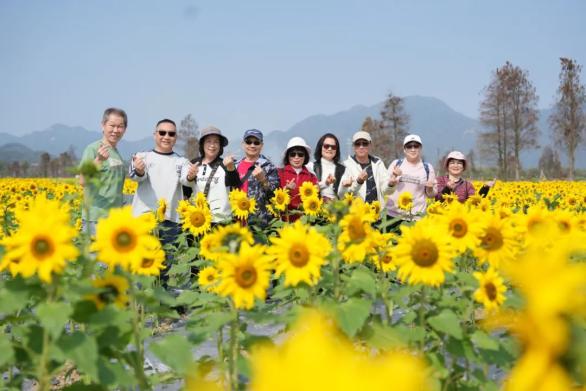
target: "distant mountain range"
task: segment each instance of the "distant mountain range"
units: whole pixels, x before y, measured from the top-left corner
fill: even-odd
[[[405,109],[410,118],[409,128],[411,132],[419,134],[423,138],[425,159],[433,163],[437,162],[439,157],[454,149],[467,153],[476,147],[477,137],[482,128],[478,120],[466,116],[455,111],[442,101],[432,97],[410,96],[405,98]],[[266,133],[264,153],[276,162],[280,162],[282,152],[290,138],[294,136],[302,136],[313,147],[321,135],[329,131],[337,135],[342,144],[342,156],[346,157],[350,151],[352,134],[359,129],[367,115],[377,119],[383,106],[383,102],[372,106],[358,105],[331,115],[318,114],[310,116],[298,122],[286,131],[277,130]],[[54,155],[67,151],[71,146],[79,158],[86,145],[100,138],[102,133],[79,127],[72,127],[60,124],[56,124],[45,130],[38,131],[22,136],[16,136],[0,132],[0,138],[5,144],[0,146],[0,161],[22,160],[37,161],[42,150]],[[132,153],[150,149],[153,145],[152,136],[140,140],[132,141],[124,139],[119,144],[120,153],[128,159]],[[540,146],[550,145],[551,141],[548,120],[551,109],[540,110],[539,127],[541,131],[539,142]],[[536,167],[542,150],[539,148],[522,153],[522,163],[525,168]],[[586,168],[586,155],[582,149],[576,153],[578,168]],[[486,166],[492,163],[477,159],[477,165]],[[566,157],[560,153],[563,164]]]

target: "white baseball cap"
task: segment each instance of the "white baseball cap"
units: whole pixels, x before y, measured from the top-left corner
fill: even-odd
[[[372,140],[371,136],[368,132],[362,131],[358,131],[353,135],[352,140],[353,143],[361,139],[367,140],[369,142],[373,141]]]
[[[416,142],[422,145],[421,137],[415,134],[408,134],[404,139],[403,146],[410,142]]]

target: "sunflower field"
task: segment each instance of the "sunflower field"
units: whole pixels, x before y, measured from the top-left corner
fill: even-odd
[[[207,202],[201,194],[179,204],[182,232],[174,245],[162,246],[158,239],[161,217],[169,206],[161,199],[158,211],[134,218],[129,206],[111,210],[108,217],[99,221],[94,237],[81,223],[82,190],[74,181],[38,179],[0,179],[0,390],[137,390],[164,389],[215,390],[579,390],[586,385],[586,182],[500,182],[486,198],[472,196],[464,205],[451,198],[429,204],[427,216],[417,216],[393,229],[395,221],[379,220],[381,206],[352,198],[323,204],[315,187],[306,183],[301,189],[303,210],[290,212],[288,192],[277,190],[268,208],[276,218],[266,230],[244,223],[258,205],[239,190],[229,194],[235,220],[214,225]],[[401,207],[409,212],[413,202],[409,194],[400,195]],[[136,186],[128,181],[124,192],[131,196]],[[156,357],[163,364],[153,369],[148,358]],[[167,278],[161,279],[161,271],[168,268]]]

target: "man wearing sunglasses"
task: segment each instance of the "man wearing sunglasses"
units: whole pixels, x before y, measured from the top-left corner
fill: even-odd
[[[173,151],[177,138],[177,134],[175,122],[169,119],[162,119],[157,124],[153,135],[155,146],[151,151],[137,153],[133,155],[130,167],[130,176],[131,180],[138,182],[138,187],[133,199],[132,206],[133,214],[137,216],[145,213],[156,212],[159,207],[159,201],[164,199],[166,204],[164,219],[160,224],[159,234],[162,244],[173,243],[180,231],[178,214],[176,210],[180,201],[183,197],[182,185],[190,186],[198,171],[198,164],[192,164],[185,158]],[[164,271],[161,279],[166,280]]]
[[[370,134],[364,131],[359,131],[354,134],[352,138],[354,155],[345,160],[346,170],[342,178],[339,193],[340,197],[343,197],[345,193],[350,192],[368,202],[379,201],[382,206],[384,199],[383,195],[388,186],[389,178],[387,170],[382,160],[375,156],[371,156],[369,152],[372,140]]]
[[[274,191],[279,187],[280,182],[277,169],[273,163],[261,153],[263,145],[263,133],[259,130],[255,129],[251,129],[244,132],[242,145],[245,155],[242,159],[236,162],[240,182],[237,187],[247,193],[248,197],[256,200],[257,211],[249,218],[249,223],[256,223],[263,227],[268,225],[271,218],[266,206],[269,203]]]

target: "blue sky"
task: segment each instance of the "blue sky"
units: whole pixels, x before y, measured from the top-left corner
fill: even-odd
[[[178,121],[190,112],[202,127],[213,123],[234,138],[251,126],[266,131],[288,128],[311,114],[331,114],[358,104],[371,105],[382,101],[390,90],[401,96],[420,95],[437,97],[461,113],[476,118],[482,90],[488,84],[491,72],[508,60],[528,71],[540,97],[540,107],[551,106],[557,89],[560,56],[569,56],[586,66],[586,0],[536,0],[334,1],[249,1],[62,0],[0,1],[0,131],[21,135],[58,123],[98,130],[102,110],[110,105],[125,108],[129,115],[128,139],[147,137],[157,120],[166,116]]]

